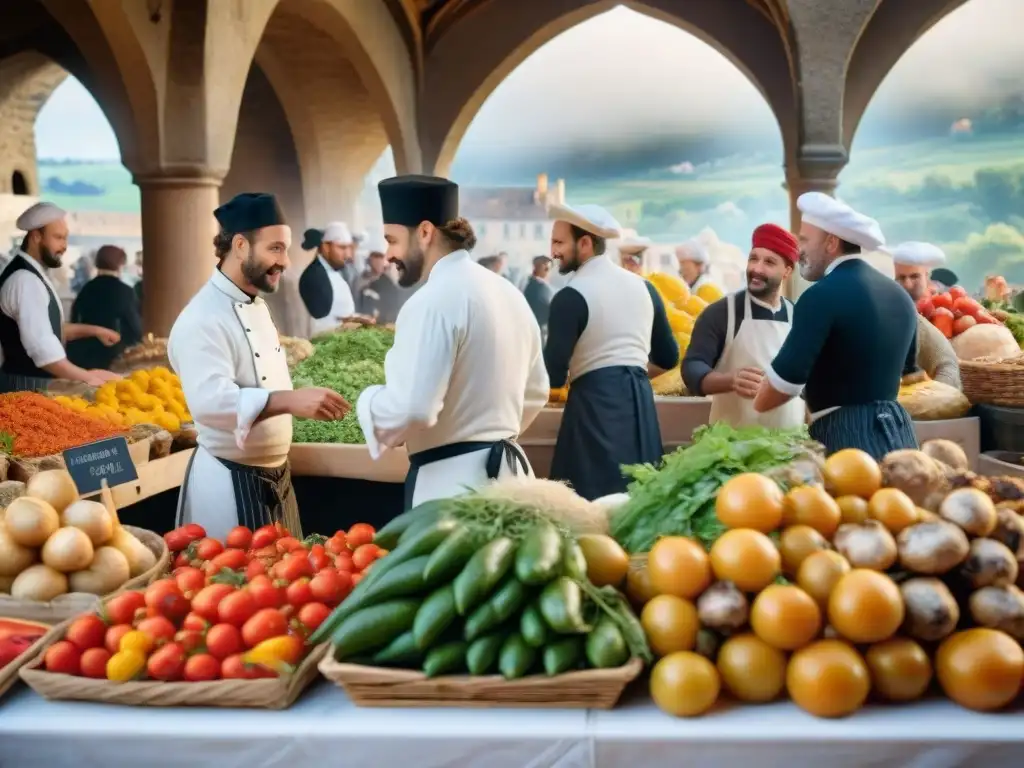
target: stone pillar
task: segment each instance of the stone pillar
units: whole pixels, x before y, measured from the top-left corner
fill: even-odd
[[[212,240],[217,230],[213,212],[219,204],[220,178],[135,177],[141,192],[141,213],[143,252],[143,317],[145,330],[159,336],[167,336],[179,313],[211,275],[215,265]]]
[[[829,162],[816,162],[808,164],[788,164],[786,171],[786,180],[782,186],[788,191],[790,208],[790,228],[793,233],[799,235],[801,223],[801,215],[797,205],[797,199],[804,193],[815,191],[833,196],[838,185],[838,174],[846,161],[845,152],[829,153]],[[794,302],[809,284],[800,277],[798,268],[785,286],[785,296]]]

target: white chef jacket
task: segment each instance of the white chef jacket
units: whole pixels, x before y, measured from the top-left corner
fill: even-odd
[[[63,325],[64,311],[59,292],[43,267],[34,259],[20,249],[14,258],[21,258],[33,268],[46,284],[41,283],[24,269],[10,276],[0,290],[0,311],[18,324],[22,344],[26,352],[36,366],[41,368],[66,358],[66,352],[61,339],[54,335],[51,327],[48,308],[50,299],[45,286],[52,290],[57,299]],[[3,361],[3,353],[0,347],[0,366]]]
[[[217,458],[260,467],[280,467],[287,459],[292,439],[292,416],[283,415],[256,422],[273,391],[292,390],[286,356],[265,300],[258,297],[253,300],[218,270],[176,319],[168,343],[168,358],[180,378],[186,401],[197,427],[199,446],[183,488],[186,519],[203,524],[210,536],[221,537],[238,523],[230,472]]]
[[[522,293],[509,281],[475,263],[467,251],[456,251],[438,260],[424,285],[405,302],[397,318],[394,343],[385,360],[386,385],[367,388],[357,400],[357,414],[372,457],[377,459],[386,448],[406,444],[410,454],[454,443],[495,441],[517,437],[531,424],[548,400],[549,382],[543,358],[540,330]],[[486,451],[444,460],[419,471],[416,503],[420,503],[419,483],[426,482],[434,497],[454,495],[485,480]],[[444,475],[443,483],[431,475]]]
[[[333,293],[333,300],[330,312],[326,317],[318,319],[312,317],[311,324],[311,335],[313,336],[333,330],[341,323],[341,318],[349,317],[355,314],[356,310],[355,303],[351,288],[344,278],[340,271],[333,268],[319,253],[316,258],[320,261],[327,273]]]

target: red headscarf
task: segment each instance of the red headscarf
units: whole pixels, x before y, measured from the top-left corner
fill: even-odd
[[[768,223],[756,228],[752,235],[752,248],[765,248],[775,253],[793,264],[799,260],[800,250],[798,241],[793,234],[774,224]]]

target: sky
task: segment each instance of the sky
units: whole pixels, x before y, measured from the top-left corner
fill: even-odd
[[[713,48],[677,28],[620,6],[559,35],[528,58],[497,88],[478,113],[461,144],[454,171],[466,182],[468,175],[497,177],[520,165],[518,159],[529,156],[535,164],[571,155],[591,162],[594,151],[614,145],[623,154],[675,152],[681,141],[689,141],[703,153],[729,154],[736,143],[768,151],[779,151],[781,141],[768,105],[745,76]],[[902,59],[879,90],[857,136],[875,136],[935,105],[952,104],[967,111],[1009,91],[1024,92],[1024,50],[1018,41],[1024,25],[1024,0],[971,0],[931,29]],[[78,81],[69,77],[54,93],[40,112],[36,125],[37,151],[42,158],[117,159],[120,155],[114,134],[95,101]]]

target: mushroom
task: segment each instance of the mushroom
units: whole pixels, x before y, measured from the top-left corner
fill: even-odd
[[[943,582],[934,578],[914,578],[902,583],[900,587],[905,605],[904,631],[913,638],[927,642],[940,640],[951,634],[956,628],[960,615],[959,607],[951,592]]]
[[[988,495],[975,488],[960,488],[949,493],[943,500],[938,510],[940,517],[957,525],[969,534],[981,537],[987,536],[995,530],[997,522],[997,515],[994,503]]]
[[[882,471],[883,485],[900,489],[910,497],[916,505],[930,508],[926,502],[937,494],[945,491],[948,486],[945,474],[939,464],[924,452],[917,450],[905,449],[891,452],[885,456],[880,465]]]
[[[965,471],[971,468],[965,452],[961,446],[951,440],[941,439],[933,439],[923,443],[920,451],[933,459],[955,470]]]
[[[1018,640],[1024,640],[1024,594],[1015,586],[989,586],[974,592],[969,599],[970,613],[975,622],[981,626],[1003,631]]]
[[[837,550],[848,560],[852,567],[883,571],[887,570],[897,559],[897,544],[889,532],[879,521],[869,520],[859,524],[845,524],[840,526],[832,539]]]
[[[738,629],[748,622],[749,606],[746,596],[730,581],[720,581],[708,587],[697,601],[697,608],[700,624],[704,627],[725,632]]]
[[[969,555],[961,567],[961,574],[973,588],[978,589],[990,586],[1005,586],[1015,584],[1018,574],[1018,563],[1013,553],[1003,544],[992,539],[982,538],[971,541]]]
[[[915,573],[926,575],[939,575],[949,571],[962,563],[969,553],[970,545],[966,536],[960,528],[946,521],[920,522],[901,531],[898,538],[899,559],[902,567]]]

